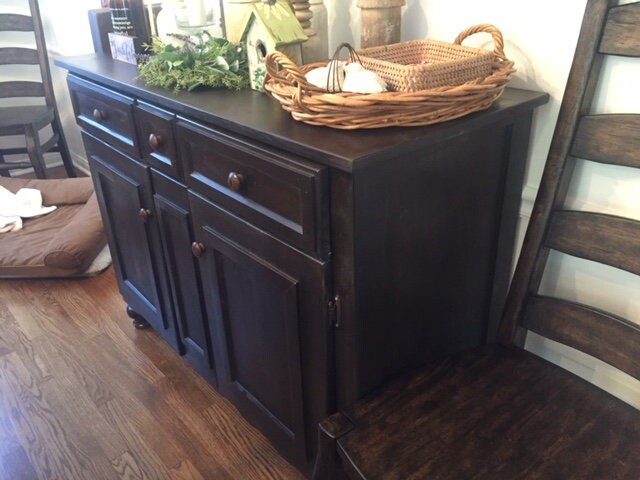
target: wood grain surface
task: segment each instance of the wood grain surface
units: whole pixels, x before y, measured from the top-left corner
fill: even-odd
[[[267,440],[241,417],[235,408],[216,392],[151,329],[140,331],[133,328],[117,288],[112,268],[99,276],[80,280],[0,280],[0,479],[12,479],[128,479],[227,480],[303,479],[302,475],[280,457]]]

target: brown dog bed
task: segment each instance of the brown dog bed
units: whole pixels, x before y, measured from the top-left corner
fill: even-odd
[[[107,241],[91,179],[85,178],[51,179],[46,180],[34,179],[0,178],[0,185],[14,193],[23,188],[33,188],[42,192],[43,206],[56,205],[57,209],[50,213],[40,217],[24,219],[23,228],[16,232],[0,233],[0,277],[5,278],[61,277],[76,276],[85,272],[99,253],[105,248]]]

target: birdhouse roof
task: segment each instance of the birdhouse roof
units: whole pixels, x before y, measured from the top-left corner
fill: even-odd
[[[279,46],[298,43],[308,40],[308,37],[304,33],[302,28],[287,0],[278,0],[272,4],[265,2],[258,2],[253,5],[252,13],[246,25],[243,38],[246,36],[254,20],[261,22],[277,47]]]

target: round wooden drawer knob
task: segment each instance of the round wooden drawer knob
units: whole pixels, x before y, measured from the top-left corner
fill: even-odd
[[[104,112],[97,108],[93,110],[93,117],[96,122],[100,123],[106,120],[107,116]]]
[[[156,151],[160,149],[163,145],[163,139],[161,135],[157,135],[153,133],[151,133],[148,138],[148,144],[152,151]]]
[[[239,192],[243,188],[244,184],[244,175],[234,172],[230,172],[227,179],[227,183],[230,189],[235,192]]]
[[[205,252],[206,250],[205,245],[201,242],[193,242],[191,246],[192,253],[196,258],[200,258]]]
[[[139,211],[139,215],[141,219],[145,222],[146,222],[151,218],[152,214],[151,210],[143,208],[142,207]]]

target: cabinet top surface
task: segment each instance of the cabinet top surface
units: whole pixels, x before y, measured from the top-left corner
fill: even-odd
[[[528,112],[549,100],[546,93],[507,88],[502,96],[489,109],[455,120],[425,127],[394,127],[382,129],[347,131],[309,125],[293,120],[287,112],[283,111],[278,102],[264,94],[249,90],[236,91],[228,90],[208,90],[191,93],[185,92],[175,93],[171,91],[146,85],[138,76],[136,66],[113,60],[104,56],[87,55],[74,57],[59,57],[54,63],[74,74],[195,120],[242,135],[338,169],[349,171],[364,167],[368,162],[425,147],[474,129],[496,122],[507,121]]]

